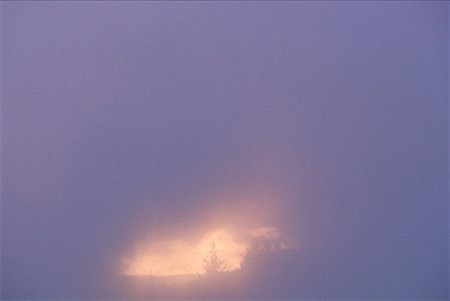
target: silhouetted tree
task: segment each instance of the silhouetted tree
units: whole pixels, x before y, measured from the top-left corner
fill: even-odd
[[[221,259],[219,255],[219,250],[216,245],[214,241],[210,244],[210,247],[206,253],[203,259],[204,260],[204,264],[203,266],[205,275],[209,276],[218,274],[227,271],[227,268],[225,264],[225,260]]]
[[[252,243],[251,243],[249,247],[247,247],[245,252],[242,256],[240,264],[240,268],[243,269],[247,269],[253,260],[256,254],[262,251],[257,239],[254,239]]]
[[[240,264],[241,269],[247,269],[251,265],[255,265],[257,261],[266,255],[273,251],[281,249],[281,243],[278,239],[262,236],[254,238],[252,242],[248,248],[247,246],[246,252],[242,256]]]

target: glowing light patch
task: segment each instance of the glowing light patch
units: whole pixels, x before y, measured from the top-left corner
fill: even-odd
[[[181,240],[161,241],[152,243],[147,247],[142,250],[130,260],[125,263],[126,267],[123,274],[128,275],[150,275],[159,276],[197,274],[203,272],[203,257],[206,253],[211,242],[214,241],[219,249],[220,255],[225,261],[227,268],[231,270],[238,268],[240,264],[242,254],[245,252],[246,245],[235,241],[231,235],[226,230],[217,230],[207,233],[200,241],[195,244],[189,244]]]
[[[129,259],[125,260],[125,267],[122,274],[135,276],[152,275],[157,276],[186,275],[199,274],[203,273],[203,267],[204,263],[203,258],[210,246],[211,242],[215,242],[219,250],[220,257],[225,260],[225,264],[228,270],[239,269],[242,257],[254,237],[263,237],[274,238],[278,237],[278,233],[274,228],[268,227],[263,227],[247,231],[246,240],[242,238],[238,241],[228,230],[222,229],[211,231],[205,234],[200,240],[195,243],[191,243],[181,240],[170,240],[153,242],[146,246],[141,248]]]

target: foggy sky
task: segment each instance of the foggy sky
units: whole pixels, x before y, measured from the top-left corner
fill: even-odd
[[[77,2],[2,2],[2,269],[1,274],[2,298],[72,298],[97,296],[101,282],[112,274],[114,264],[139,237],[144,228],[156,236],[177,235],[190,226],[195,233],[213,209],[228,205],[213,196],[277,194],[277,210],[269,221],[308,250],[298,260],[310,261],[316,254],[349,271],[349,283],[359,278],[365,289],[354,294],[359,297],[445,298],[448,294],[448,13],[447,2],[377,2]],[[294,281],[287,281],[286,290],[294,289]]]

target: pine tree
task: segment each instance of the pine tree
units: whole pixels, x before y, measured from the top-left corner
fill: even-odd
[[[225,260],[221,259],[219,255],[219,250],[217,247],[215,242],[213,241],[210,245],[210,247],[206,253],[203,259],[204,263],[203,267],[204,269],[204,274],[208,276],[216,275],[223,272],[227,271],[227,268],[225,264]]]
[[[241,260],[240,265],[241,269],[247,269],[251,266],[257,264],[257,261],[261,259],[261,257],[268,254],[272,251],[279,250],[281,249],[281,242],[276,239],[265,237],[258,237],[253,239],[253,240],[249,247],[247,247],[246,252],[241,256]]]

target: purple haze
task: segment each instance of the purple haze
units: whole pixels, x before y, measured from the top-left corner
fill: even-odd
[[[89,298],[109,296],[108,279],[113,273],[110,265],[137,239],[130,225],[145,215],[148,228],[172,221],[167,232],[175,232],[196,220],[205,203],[199,196],[222,190],[259,189],[281,181],[283,214],[274,221],[281,230],[309,246],[296,260],[307,263],[311,271],[326,267],[309,278],[300,264],[288,272],[279,289],[267,292],[271,297],[370,298],[448,298],[448,267],[448,37],[448,2],[58,2],[2,2],[2,268],[1,275],[2,299]],[[148,194],[153,197],[143,200],[141,194]]]

